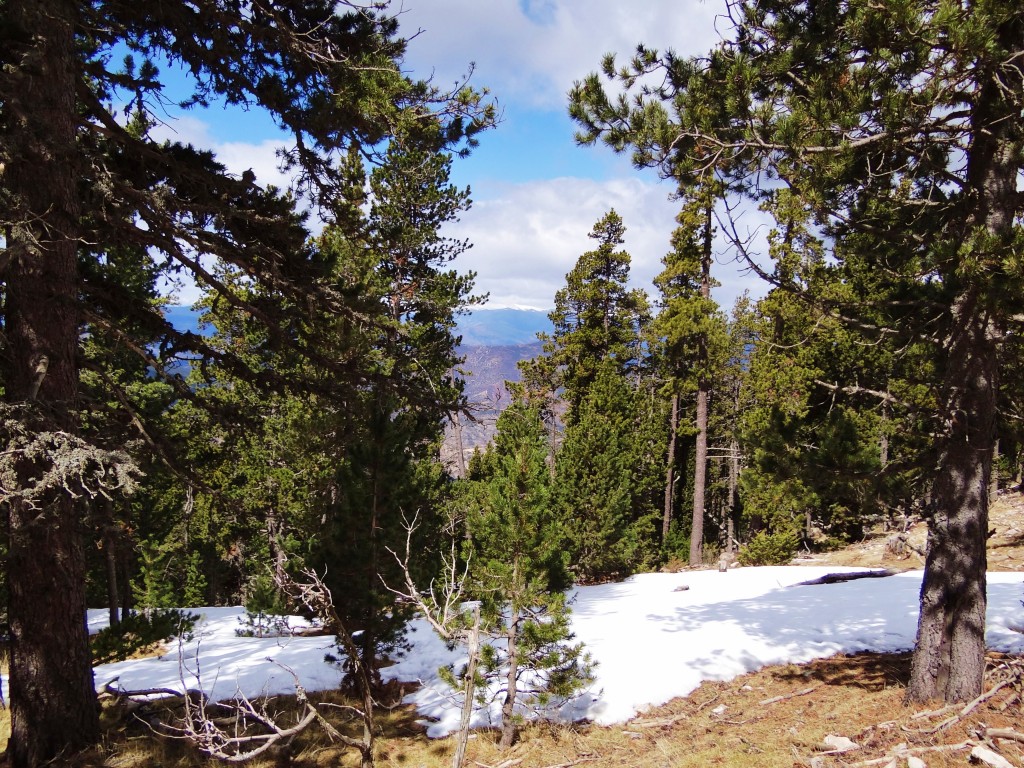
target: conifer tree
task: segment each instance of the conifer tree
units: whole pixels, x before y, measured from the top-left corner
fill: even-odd
[[[479,598],[484,632],[504,642],[483,647],[483,670],[503,678],[502,718],[500,748],[512,746],[523,710],[570,696],[590,679],[581,644],[570,645],[569,611],[564,592],[571,583],[567,554],[567,530],[552,506],[550,474],[546,462],[545,428],[537,408],[520,402],[508,407],[500,416],[487,478],[476,481],[480,486],[467,510],[467,554],[472,584],[469,593]]]
[[[404,76],[400,64],[404,49],[395,18],[358,4],[302,0],[285,6],[212,0],[151,4],[76,3],[69,0],[9,0],[0,9],[0,206],[5,243],[0,258],[5,443],[22,434],[76,436],[82,330],[93,323],[119,338],[187,400],[193,391],[167,372],[167,362],[188,352],[269,389],[321,388],[336,398],[383,377],[354,357],[323,354],[317,324],[302,324],[309,315],[346,315],[346,303],[332,282],[325,256],[312,248],[295,197],[257,185],[251,172],[234,177],[208,152],[128,131],[113,105],[130,100],[138,110],[160,109],[168,100],[155,60],[190,73],[183,106],[221,102],[266,110],[292,140],[283,158],[297,178],[296,192],[328,217],[344,184],[335,159],[353,145],[378,161],[394,138],[430,151],[466,148],[492,117],[476,92],[459,86],[449,94]],[[36,765],[95,741],[99,729],[83,622],[85,565],[82,548],[83,490],[65,482],[41,487],[34,481],[63,461],[52,452],[10,458],[4,485],[12,547],[8,559],[11,635],[12,766]],[[152,305],[134,299],[118,281],[86,281],[80,259],[96,261],[96,252],[79,249],[82,242],[107,252],[127,245],[151,256],[163,276],[187,275],[260,321],[272,346],[289,347],[311,363],[310,375],[285,380],[269,367],[247,371],[243,360],[207,346],[199,336],[176,331]],[[247,285],[260,287],[256,302],[221,282],[209,265],[218,261],[243,271]],[[113,484],[121,463],[98,448],[91,454]],[[147,323],[160,339],[154,346],[132,334],[132,320]]]
[[[640,565],[651,561],[655,547],[657,506],[639,507],[637,503],[639,488],[637,469],[643,462],[638,455],[636,394],[613,360],[605,360],[598,366],[594,381],[584,394],[575,418],[565,431],[562,447],[556,458],[556,489],[558,510],[569,532],[573,571],[577,579],[585,582],[602,581],[627,575]]]
[[[573,88],[571,109],[586,143],[601,138],[617,149],[634,148],[634,160],[685,183],[720,170],[765,204],[780,222],[801,218],[829,258],[811,267],[829,277],[815,284],[824,287],[873,269],[881,279],[872,295],[814,295],[803,271],[761,270],[774,283],[807,298],[874,340],[888,335],[929,346],[934,379],[927,381],[937,404],[927,433],[937,435],[918,463],[931,471],[930,544],[921,596],[921,610],[908,699],[970,700],[980,693],[983,675],[988,491],[997,421],[998,372],[1007,330],[1014,324],[1022,274],[1019,265],[1022,203],[1017,184],[1024,162],[1024,10],[999,0],[967,4],[930,0],[895,4],[737,1],[729,4],[733,32],[705,57],[688,58],[640,47],[634,61],[619,71],[611,56],[604,63],[605,76],[641,93],[637,102],[627,94],[611,99],[596,74]]]
[[[661,291],[661,310],[657,317],[654,333],[661,347],[668,378],[668,389],[677,403],[680,395],[694,393],[696,397],[694,422],[695,436],[693,499],[689,560],[691,566],[699,566],[703,559],[704,517],[707,498],[708,435],[711,388],[726,344],[724,319],[716,303],[710,298],[714,202],[720,191],[719,184],[690,189],[688,199],[677,219],[679,226],[672,235],[673,250],[663,258],[664,269],[654,281]]]
[[[597,248],[582,254],[566,277],[566,285],[556,293],[554,310],[548,315],[553,325],[552,335],[543,335],[545,362],[559,387],[563,388],[570,423],[603,361],[614,360],[619,372],[624,375],[635,369],[641,359],[640,332],[649,315],[647,300],[642,290],[628,288],[630,257],[626,251],[616,249],[624,243],[625,226],[620,216],[613,209],[597,222],[588,236],[597,242]]]

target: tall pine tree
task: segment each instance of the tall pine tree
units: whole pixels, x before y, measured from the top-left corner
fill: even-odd
[[[378,376],[356,359],[322,354],[318,326],[300,322],[311,314],[346,315],[346,303],[329,279],[330,269],[307,244],[308,232],[292,198],[258,186],[251,174],[233,177],[209,152],[128,131],[112,105],[127,100],[143,111],[168,101],[155,59],[189,73],[185,105],[221,102],[264,109],[293,140],[284,158],[297,177],[297,189],[317,210],[332,211],[344,184],[335,159],[354,144],[378,160],[395,137],[430,151],[458,146],[490,121],[490,111],[468,87],[445,93],[404,76],[399,62],[405,50],[394,18],[356,4],[303,0],[282,7],[222,0],[151,5],[74,2],[70,0],[12,0],[0,6],[0,206],[5,243],[0,258],[5,443],[27,434],[64,436],[78,433],[80,349],[88,323],[100,324],[163,373],[165,360],[187,351],[243,375],[245,362],[207,346],[199,336],[176,331],[151,304],[134,300],[118,281],[86,282],[78,257],[97,258],[79,244],[95,243],[105,251],[128,246],[150,255],[165,276],[187,275],[262,322],[270,343],[292,348],[322,374],[284,380],[270,368],[247,372],[265,387],[363,388]],[[12,765],[36,765],[96,740],[98,724],[83,615],[85,566],[82,548],[83,492],[68,475],[43,485],[37,481],[67,463],[53,450],[12,455],[3,469],[11,546],[8,561],[11,633]],[[261,286],[263,302],[255,302],[218,279],[210,264],[219,261],[242,270],[248,286]],[[144,318],[160,336],[157,345],[133,335],[133,318]],[[116,467],[98,448],[91,459],[102,468]],[[180,398],[190,397],[189,387],[168,375]]]
[[[930,544],[921,594],[921,610],[908,699],[969,700],[980,692],[983,677],[988,493],[997,420],[998,376],[1007,330],[1015,324],[1021,285],[1022,201],[1017,184],[1024,165],[1024,13],[1018,5],[994,0],[967,4],[937,0],[882,4],[865,0],[837,3],[738,0],[730,4],[731,34],[705,57],[686,58],[641,47],[631,64],[618,71],[611,56],[604,63],[604,75],[640,92],[639,101],[610,97],[596,74],[572,89],[572,111],[586,143],[602,139],[617,149],[634,148],[634,160],[687,184],[718,171],[724,174],[788,221],[797,209],[828,258],[810,267],[828,278],[811,282],[801,270],[764,269],[755,257],[749,262],[777,285],[807,298],[873,340],[890,335],[929,347],[936,407],[927,432],[935,436],[918,465],[931,468]],[[871,268],[882,280],[871,295],[838,296],[827,288]],[[657,73],[660,86],[649,87],[650,73]]]

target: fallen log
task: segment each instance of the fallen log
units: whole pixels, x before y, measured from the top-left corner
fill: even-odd
[[[889,569],[880,569],[882,570],[859,571],[840,573],[831,573],[812,580],[798,583],[792,586],[806,586],[839,583],[868,578],[882,578],[892,576],[902,572]]]

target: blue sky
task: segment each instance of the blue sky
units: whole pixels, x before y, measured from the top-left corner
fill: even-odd
[[[456,263],[456,267],[477,272],[477,289],[490,295],[489,306],[547,309],[579,254],[593,247],[587,235],[595,222],[612,207],[622,216],[627,228],[625,248],[631,255],[633,283],[653,293],[651,281],[668,246],[678,204],[669,200],[672,184],[659,181],[653,171],[634,171],[627,158],[602,147],[577,147],[573,139],[574,126],[567,116],[567,93],[574,82],[597,68],[606,51],[627,58],[638,43],[689,53],[703,53],[715,43],[723,4],[720,0],[404,0],[390,8],[399,15],[402,36],[412,37],[404,65],[414,77],[432,77],[440,87],[456,81],[474,64],[473,86],[488,89],[499,105],[504,120],[485,135],[471,157],[454,162],[453,182],[471,188],[474,205],[447,233],[474,244]],[[276,169],[275,150],[283,141],[270,122],[258,113],[228,113],[217,107],[176,117],[165,129],[171,135],[214,149],[224,164],[237,173],[252,167],[260,181],[288,184]],[[760,295],[765,288],[735,265],[721,241],[714,275],[722,285],[714,293],[726,309],[744,288]]]

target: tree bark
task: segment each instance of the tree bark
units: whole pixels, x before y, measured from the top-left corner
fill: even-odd
[[[727,540],[726,551],[731,554],[735,552],[736,526],[739,514],[739,490],[738,485],[740,468],[739,463],[739,444],[734,438],[730,443],[730,449],[728,486],[729,502],[729,513],[727,527]]]
[[[117,530],[111,517],[104,522],[103,537],[103,545],[107,577],[107,595],[109,620],[110,626],[117,626],[120,622],[120,612],[121,604],[118,575],[119,571],[118,546],[118,539]],[[104,500],[105,505],[109,505],[109,500]]]
[[[907,699],[918,702],[940,697],[949,702],[971,700],[981,693],[983,685],[985,643],[988,497],[996,435],[999,357],[1002,333],[999,296],[1002,264],[1014,248],[1014,220],[1020,207],[1017,183],[1020,154],[1024,146],[1017,108],[1005,98],[1002,82],[1012,68],[1018,84],[1024,75],[1020,54],[1024,49],[1024,25],[1017,19],[1006,22],[998,31],[999,43],[1016,54],[1011,65],[991,62],[977,70],[979,84],[971,117],[973,140],[968,161],[966,198],[973,204],[962,241],[979,243],[967,258],[978,261],[973,275],[960,280],[957,274],[950,275],[950,283],[961,286],[951,306],[951,328],[947,343],[941,404],[947,424],[932,494],[933,506],[929,526],[929,547],[921,593],[921,610]]]
[[[662,541],[663,545],[668,539],[670,527],[673,515],[673,509],[674,481],[676,461],[676,448],[678,428],[678,416],[679,396],[675,392],[672,397],[670,428],[667,462],[662,529]]]
[[[5,399],[29,418],[39,418],[46,429],[73,432],[78,380],[77,248],[79,211],[77,188],[74,25],[77,4],[71,0],[8,0],[3,9],[5,37],[16,42],[17,49],[8,53],[18,66],[3,73],[0,98],[5,114],[6,135],[2,137],[11,159],[3,182],[15,197],[7,246],[5,328],[8,344]],[[36,766],[88,746],[98,740],[99,728],[85,618],[85,562],[81,511],[68,493],[57,490],[34,504],[18,499],[7,504],[10,547],[7,569],[11,634],[10,684],[11,736],[8,751],[11,766]],[[26,488],[43,468],[38,461],[25,460],[17,468],[19,486]]]
[[[515,740],[517,733],[515,718],[515,705],[517,694],[518,666],[518,627],[520,619],[518,610],[513,607],[506,634],[508,662],[509,667],[506,678],[506,694],[502,707],[502,723],[501,736],[498,748],[503,751],[511,747]]]
[[[464,762],[469,733],[470,724],[474,707],[476,671],[479,658],[480,618],[480,603],[475,603],[472,607],[473,624],[468,636],[467,648],[468,662],[464,678],[464,697],[456,748],[453,758],[452,768],[461,768]]]
[[[706,483],[708,407],[708,389],[703,383],[697,394],[695,462],[694,479],[693,514],[691,533],[689,562],[692,567],[702,565],[703,553],[703,531]]]
[[[989,488],[989,504],[995,502],[998,497],[999,489],[999,472],[998,470],[1000,458],[1000,447],[999,440],[995,439],[993,448],[992,465]]]
[[[701,566],[703,559],[703,530],[705,503],[708,440],[707,436],[710,383],[707,371],[708,359],[707,339],[701,339],[697,355],[698,383],[696,414],[696,435],[693,510],[689,561],[691,566]],[[707,204],[701,267],[701,278],[700,295],[705,299],[709,299],[711,282],[710,273],[713,229],[712,225],[713,203],[710,199]]]
[[[916,703],[938,698],[951,702],[973,700],[982,690],[984,670],[988,507],[988,490],[995,422],[997,354],[989,316],[972,296],[962,297],[953,310],[958,329],[952,340],[946,377],[948,395],[946,412],[951,422],[933,488],[933,507],[929,522],[929,544],[920,598],[921,608],[907,699]]]

